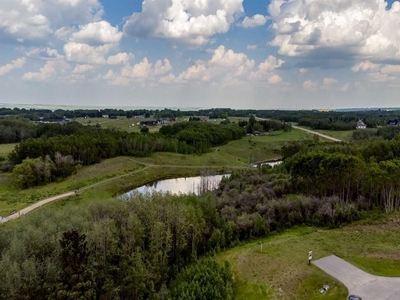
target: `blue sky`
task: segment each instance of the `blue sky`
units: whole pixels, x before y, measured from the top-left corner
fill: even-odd
[[[295,108],[387,107],[399,106],[400,72],[400,30],[393,30],[400,27],[400,1],[366,0],[277,0],[265,1],[243,0],[62,0],[1,0],[0,8],[0,103],[102,106],[221,107],[270,109]]]

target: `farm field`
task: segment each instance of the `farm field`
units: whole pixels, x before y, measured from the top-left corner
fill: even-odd
[[[333,254],[340,257],[371,274],[386,276],[400,276],[400,254],[397,249],[400,242],[400,214],[396,214],[374,221],[360,222],[337,229],[329,230],[306,227],[292,229],[265,239],[259,240],[228,250],[217,255],[219,261],[228,260],[232,264],[237,284],[237,299],[334,299],[341,300],[346,298],[347,290],[341,283],[335,280],[313,265],[308,265],[307,260],[308,251],[312,251],[314,260]],[[324,295],[318,291],[325,284],[330,285],[330,290]],[[263,242],[263,250],[261,251],[261,242]]]

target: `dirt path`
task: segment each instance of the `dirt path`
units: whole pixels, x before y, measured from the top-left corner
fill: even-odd
[[[364,300],[400,300],[400,278],[391,278],[372,275],[361,270],[340,258],[334,255],[329,256],[313,262],[314,266],[315,265],[333,277],[340,281],[347,287],[350,294],[354,294],[360,296]]]
[[[171,165],[157,165],[153,164],[145,163],[131,159],[133,161],[137,163],[145,166],[145,167],[135,171],[125,174],[106,179],[93,184],[83,188],[79,189],[79,192],[81,192],[92,188],[110,181],[114,180],[135,174],[143,171],[147,169],[155,167],[172,168],[187,168],[192,169],[207,168],[211,169],[222,168],[218,166],[193,166]],[[76,195],[76,191],[71,191],[66,193],[55,196],[42,200],[31,205],[11,215],[0,220],[0,224],[8,222],[17,219],[22,216],[36,209],[54,201]],[[223,168],[232,169],[243,169],[243,167],[235,166],[228,166]]]
[[[337,142],[342,142],[342,140],[326,135],[315,131],[310,130],[300,127],[292,125],[292,127],[296,129],[301,130],[308,133],[317,135],[326,139],[331,140]]]

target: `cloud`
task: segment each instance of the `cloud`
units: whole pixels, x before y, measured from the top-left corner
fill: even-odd
[[[129,65],[123,67],[121,71],[121,73],[122,77],[138,79],[144,79],[148,78],[152,69],[152,64],[148,62],[150,61],[145,57],[142,62],[136,64],[132,67]]]
[[[307,90],[313,91],[317,89],[317,84],[310,80],[308,80],[303,83],[303,88]]]
[[[94,67],[90,65],[84,64],[85,65],[78,64],[72,72],[72,73],[77,74],[82,74],[88,71],[93,70]]]
[[[400,31],[392,29],[400,27],[400,2],[395,1],[391,7],[387,9],[387,3],[382,0],[334,0],[330,1],[312,0],[307,1],[299,0],[272,0],[268,8],[273,23],[272,27],[276,34],[270,45],[279,47],[279,54],[291,56],[311,56],[320,51],[335,59],[335,55],[342,57],[368,57],[374,60],[392,59],[400,61]]]
[[[340,91],[341,91],[345,92],[349,90],[350,86],[350,83],[347,83],[343,85],[340,89]]]
[[[247,28],[261,26],[265,25],[268,19],[268,17],[258,14],[257,14],[253,16],[249,18],[250,17],[245,17],[241,24],[241,26]]]
[[[109,23],[105,21],[101,21],[99,22],[95,22],[84,25],[79,25],[79,31],[72,34],[72,41],[79,43],[83,43],[91,45],[98,45],[112,43],[119,43],[122,37],[123,33],[119,31],[118,26],[114,27]]]
[[[334,78],[324,78],[323,80],[323,84],[322,89],[326,90],[330,90],[334,84],[335,85],[338,81]]]
[[[104,56],[112,50],[116,46],[112,44],[107,44],[100,46],[92,46],[85,44],[72,42],[68,42],[70,43],[65,44],[63,48],[67,61],[80,63],[93,64],[105,64],[106,62]]]
[[[357,64],[353,66],[352,71],[356,73],[359,72],[367,73],[367,77],[369,81],[374,82],[385,82],[392,81],[400,77],[400,65],[383,64],[379,64],[373,63],[369,61],[365,61]]]
[[[252,72],[251,74],[251,78],[261,78],[271,71],[273,71],[281,66],[286,62],[271,55],[265,60],[265,61],[260,64],[259,63],[258,69],[256,72]]]
[[[8,43],[37,43],[44,40],[53,35],[56,30],[62,27],[72,24],[80,24],[100,20],[103,10],[102,6],[98,0],[62,0],[54,1],[32,0],[17,1],[13,0],[1,0],[0,13],[0,41]]]
[[[124,32],[128,35],[133,36],[157,38],[176,40],[187,44],[200,45],[207,43],[213,35],[220,33],[226,33],[234,22],[237,14],[243,13],[243,0],[204,0],[198,1],[176,0],[159,0],[155,1],[142,1],[142,12],[133,14],[126,22],[124,26]]]
[[[29,72],[24,74],[22,78],[25,80],[28,80],[43,81],[50,78],[55,76],[61,72],[61,73],[65,73],[71,67],[66,62],[62,61],[47,61],[43,67],[41,68],[39,72]]]
[[[166,73],[172,70],[172,67],[168,59],[164,59],[163,61],[159,60],[156,63],[154,68],[155,70],[155,74],[157,75],[161,75]]]
[[[221,80],[225,83],[228,84],[240,78],[244,79],[247,74],[254,68],[255,62],[254,60],[248,58],[246,54],[242,53],[235,53],[232,49],[227,49],[222,45],[216,49],[212,50],[213,54],[210,60],[206,62],[202,61],[197,62],[179,75],[176,79],[176,82],[183,83],[190,81],[211,81],[212,79]]]
[[[112,65],[121,65],[126,64],[135,57],[133,53],[129,53],[123,52],[124,53],[119,53],[113,56],[109,56],[107,60],[107,64]]]
[[[33,48],[25,53],[26,56],[31,58],[43,60],[58,60],[63,58],[63,56],[59,54],[57,50],[56,49],[48,48]]]
[[[27,60],[23,57],[24,58],[19,58],[16,60],[14,60],[8,64],[5,65],[0,67],[0,76],[2,76],[10,72],[14,69],[19,69],[23,67],[26,61]]]
[[[323,83],[325,86],[329,86],[337,83],[337,80],[334,78],[325,78],[323,79]]]
[[[275,74],[271,76],[268,79],[268,83],[273,84],[278,84],[282,82],[282,78],[279,75]]]
[[[308,69],[306,68],[300,68],[299,71],[301,74],[306,74],[308,71]]]
[[[259,47],[256,45],[247,45],[247,49],[250,50],[255,50]]]

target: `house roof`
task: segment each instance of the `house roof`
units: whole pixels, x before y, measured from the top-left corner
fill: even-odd
[[[400,120],[398,119],[394,119],[396,120],[389,120],[387,124],[387,125],[394,126],[400,126]]]

